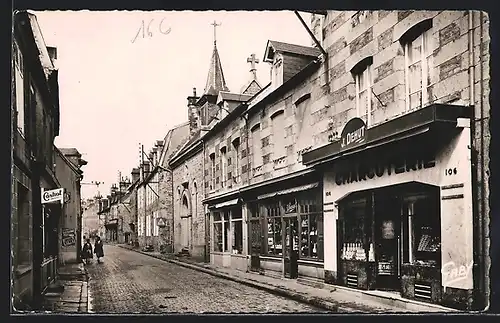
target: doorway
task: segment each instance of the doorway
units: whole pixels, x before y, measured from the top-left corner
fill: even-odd
[[[375,213],[375,230],[377,273],[376,286],[378,290],[397,291],[400,289],[400,243],[401,221],[401,206],[398,197],[387,193],[385,194],[376,194]]]
[[[284,241],[284,250],[283,254],[284,260],[284,276],[288,278],[298,278],[298,247],[299,243],[298,238],[298,223],[297,216],[292,217],[286,217],[283,219],[284,223],[284,235],[283,233]]]

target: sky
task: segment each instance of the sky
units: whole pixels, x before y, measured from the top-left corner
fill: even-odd
[[[156,140],[162,140],[170,128],[187,121],[187,98],[196,86],[198,96],[203,92],[213,49],[214,28],[211,24],[215,21],[221,25],[216,28],[217,45],[226,82],[231,92],[239,92],[250,78],[248,58],[253,52],[260,61],[257,65],[258,80],[264,87],[270,80],[270,67],[262,61],[268,39],[308,46],[312,46],[312,40],[293,11],[207,11],[203,12],[187,11],[110,11],[106,12],[76,11],[35,11],[46,44],[57,48],[58,54],[56,65],[59,70],[60,104],[61,115],[60,132],[54,143],[59,148],[76,147],[88,163],[83,169],[82,198],[91,198],[99,191],[101,195],[108,195],[111,184],[118,182],[118,173],[129,177],[133,167],[137,167],[139,162],[139,145],[143,143],[146,153],[150,150]],[[310,20],[310,14],[300,12],[306,23]],[[99,187],[85,183],[100,182]]]

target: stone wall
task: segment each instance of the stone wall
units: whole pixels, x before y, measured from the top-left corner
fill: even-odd
[[[180,252],[183,247],[188,247],[191,255],[195,258],[204,259],[205,255],[205,214],[202,202],[203,198],[203,184],[204,179],[203,172],[203,153],[199,152],[186,160],[180,165],[173,169],[173,177],[174,193],[173,208],[174,252]],[[189,226],[185,232],[189,235],[187,238],[183,237],[183,225]],[[185,196],[188,203],[187,209],[183,204],[182,201]],[[188,216],[186,220],[181,219],[182,216]],[[188,241],[188,246],[185,245],[185,241]]]

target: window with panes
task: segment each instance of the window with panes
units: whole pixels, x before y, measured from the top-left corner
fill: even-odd
[[[240,163],[240,140],[241,139],[237,138],[232,142],[234,155],[233,162],[234,166],[233,168],[233,172],[234,182],[237,183],[238,181],[240,170],[239,171]]]
[[[213,212],[213,227],[214,225],[213,240],[214,240],[213,247],[215,252],[222,252],[223,250],[223,225],[222,216],[221,212]]]
[[[210,188],[211,190],[215,189],[216,168],[215,157],[215,153],[212,153],[209,158],[210,158],[210,171],[211,169],[210,177],[211,175]]]
[[[434,67],[433,60],[433,41],[431,20],[422,22],[418,27],[421,32],[416,36],[414,31],[411,36],[407,36],[407,38],[402,40],[405,58],[405,81],[406,103],[406,110],[410,111],[424,107],[433,99],[429,97],[429,88],[432,84]]]
[[[356,116],[364,120],[368,126],[371,122],[372,100],[372,87],[373,83],[372,79],[371,64],[364,64],[359,70],[354,73],[355,84],[356,92]]]
[[[307,194],[300,194],[298,198],[297,197],[300,234],[300,242],[299,246],[300,252],[299,258],[304,258],[323,259],[323,217],[321,200],[314,195],[305,193]]]
[[[282,227],[282,219],[279,200],[274,200],[265,205],[267,222],[267,254],[272,255],[282,255],[283,250]]]
[[[227,179],[227,162],[228,162],[226,153],[227,149],[228,148],[224,147],[220,149],[220,153],[221,171],[221,187],[225,187],[225,186]]]
[[[232,254],[243,254],[243,222],[241,208],[236,206],[236,208],[232,208],[231,213],[231,236]]]

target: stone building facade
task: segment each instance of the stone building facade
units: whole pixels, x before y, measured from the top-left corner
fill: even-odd
[[[138,193],[138,227],[139,245],[143,246],[150,245],[157,251],[172,253],[174,248],[173,245],[173,236],[174,232],[173,219],[174,210],[173,209],[173,173],[168,163],[171,156],[176,153],[189,137],[189,124],[187,122],[176,126],[169,130],[163,140],[158,140],[147,156],[147,160],[142,164],[141,171],[144,177],[137,183]]]
[[[41,191],[60,188],[60,184],[55,175],[53,141],[59,133],[59,111],[58,74],[55,62],[57,55],[57,48],[47,47],[43,40],[36,16],[25,11],[19,11],[14,15],[12,49],[12,74],[11,137],[13,177],[11,185],[12,199],[11,222],[12,270],[11,274],[12,288],[12,305],[17,309],[32,309],[40,306],[42,290],[56,278],[57,248],[58,241],[57,230],[61,209],[61,205],[49,204],[42,205]]]
[[[80,254],[82,238],[82,212],[83,214],[81,199],[81,181],[83,178],[83,172],[80,168],[88,163],[80,157],[81,155],[76,148],[63,148],[59,149],[55,147],[56,154],[55,157],[55,165],[56,176],[64,189],[65,189],[66,199],[59,225],[60,230],[59,255],[59,263],[63,264],[68,263],[74,263],[80,261]]]
[[[223,266],[244,267],[236,255],[242,252],[251,256],[247,267],[270,274],[350,286],[355,278],[359,288],[379,288],[367,282],[366,273],[369,269],[356,269],[344,258],[345,254],[369,254],[370,238],[364,242],[353,241],[343,250],[337,239],[348,238],[338,225],[348,220],[331,207],[362,193],[337,188],[330,178],[330,170],[349,166],[349,159],[341,153],[350,140],[346,130],[356,122],[363,125],[355,137],[363,143],[365,131],[373,138],[395,136],[393,127],[404,129],[418,118],[428,118],[431,129],[441,122],[456,125],[457,130],[451,142],[438,149],[448,149],[451,163],[462,162],[464,193],[444,198],[441,207],[455,213],[468,228],[467,232],[452,224],[443,210],[437,231],[442,231],[442,249],[447,250],[452,234],[462,237],[463,256],[473,261],[473,267],[465,259],[462,277],[445,266],[462,261],[458,254],[450,261],[443,251],[427,274],[414,263],[397,262],[403,278],[392,287],[404,296],[461,308],[484,307],[489,293],[489,261],[485,247],[489,245],[488,230],[488,188],[489,56],[488,15],[479,12],[453,11],[326,11],[312,16],[311,26],[313,30],[315,47],[307,47],[273,41],[267,43],[264,60],[272,65],[272,83],[226,116],[203,136],[206,198],[204,202],[211,212],[211,243],[212,261]],[[447,178],[435,183],[436,176],[423,173],[414,175],[417,181],[445,190],[456,187]],[[376,246],[375,275],[392,275],[392,267],[386,267],[384,250]],[[385,185],[405,184],[405,177],[394,178],[393,182],[373,182],[365,188],[373,191]],[[234,243],[237,226],[231,222],[241,220],[244,232],[248,232],[248,246],[244,234],[237,238],[243,243]],[[326,162],[327,158],[346,159],[347,163]],[[409,130],[404,130],[406,136],[420,138]],[[393,141],[402,146],[406,141],[398,137]],[[432,270],[439,278],[425,278]],[[435,170],[444,170],[443,158]],[[360,252],[362,243],[368,243],[365,251]],[[417,140],[408,146],[417,149]],[[374,285],[390,279],[382,277]],[[431,136],[434,130],[421,130]],[[472,248],[482,250],[473,256]],[[465,144],[470,136],[472,145]]]

